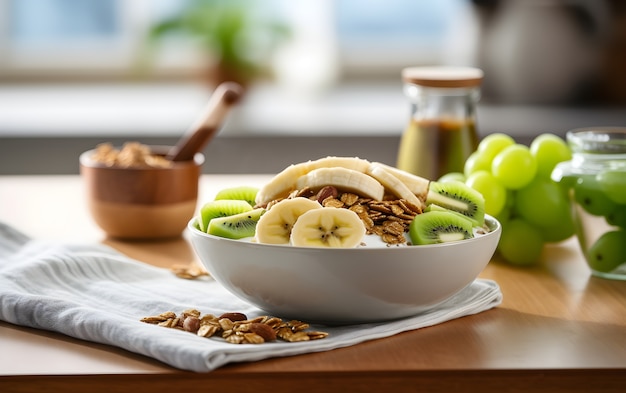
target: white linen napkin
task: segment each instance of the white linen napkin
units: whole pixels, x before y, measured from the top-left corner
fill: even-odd
[[[502,297],[500,289],[495,281],[478,279],[452,298],[434,309],[413,317],[387,322],[342,326],[312,326],[313,330],[327,331],[330,335],[325,339],[293,343],[278,341],[256,345],[226,343],[222,338],[204,338],[188,332],[139,322],[141,318],[169,311],[178,313],[190,308],[217,315],[227,312],[241,312],[250,317],[268,314],[230,294],[212,279],[184,280],[177,277],[168,270],[151,266],[131,259],[106,246],[95,244],[61,244],[35,240],[0,222],[0,319],[13,324],[54,331],[85,340],[111,345],[151,357],[177,368],[206,373],[230,362],[253,361],[269,358],[330,350],[433,325],[464,316],[478,313],[500,305]]]

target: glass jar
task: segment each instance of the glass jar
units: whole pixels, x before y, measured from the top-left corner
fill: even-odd
[[[593,275],[608,278],[626,280],[626,128],[610,127],[598,127],[571,130],[567,133],[566,137],[572,151],[572,160],[558,164],[552,174],[552,179],[560,183],[568,190],[572,204],[572,212],[579,244]]]
[[[465,161],[478,145],[478,137],[476,125],[476,105],[480,98],[480,85],[484,74],[480,69],[468,67],[410,67],[402,70],[402,77],[404,85],[404,92],[411,105],[411,113],[409,122],[401,138],[396,167],[434,181],[446,173],[463,171]]]

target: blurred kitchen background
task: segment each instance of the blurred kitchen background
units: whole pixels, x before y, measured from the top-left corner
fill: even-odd
[[[219,80],[236,80],[246,85],[245,100],[233,110],[219,135],[206,148],[205,173],[272,173],[288,164],[325,155],[353,155],[394,164],[400,135],[408,121],[409,105],[403,94],[399,71],[409,65],[471,65],[484,69],[483,96],[478,107],[479,135],[504,131],[525,144],[539,133],[550,132],[563,136],[569,128],[604,125],[626,126],[626,1],[613,0],[205,0],[0,0],[0,174],[78,174],[78,154],[103,142],[118,144],[131,140],[151,144],[173,144],[199,114]]]

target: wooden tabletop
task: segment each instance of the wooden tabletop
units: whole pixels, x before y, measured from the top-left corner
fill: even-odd
[[[574,238],[563,243],[546,247],[537,267],[523,268],[511,266],[494,258],[480,276],[498,281],[504,296],[502,305],[489,311],[426,328],[327,352],[228,365],[205,375],[174,369],[155,360],[112,347],[83,341],[58,334],[0,322],[0,392],[50,391],[129,391],[139,389],[154,392],[188,389],[217,389],[222,392],[254,391],[291,392],[328,391],[453,391],[622,392],[626,390],[626,281],[613,281],[590,276]],[[103,242],[136,259],[162,267],[197,261],[185,238],[164,242],[123,242],[107,239],[91,220],[85,206],[81,180],[78,176],[0,176],[0,219],[34,237],[66,241]],[[210,200],[217,189],[231,185],[261,185],[269,176],[204,175],[201,180],[200,201]]]

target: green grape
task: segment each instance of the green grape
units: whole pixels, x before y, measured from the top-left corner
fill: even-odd
[[[617,226],[621,228],[626,229],[626,205],[616,205],[614,209],[610,213],[605,216],[605,218],[608,224],[613,226]]]
[[[512,218],[503,227],[501,237],[498,246],[498,250],[501,256],[508,262],[518,265],[531,265],[536,263],[540,256],[544,242],[542,237],[538,230],[524,220],[517,218]]]
[[[595,176],[592,175],[580,176],[574,188],[574,198],[579,205],[590,214],[598,216],[607,216],[616,208],[616,204],[610,199],[606,195],[597,181]]]
[[[597,174],[596,179],[601,189],[605,192],[606,196],[616,203],[621,204],[626,204],[626,170],[619,171],[617,170],[607,170]]]
[[[466,185],[481,193],[485,200],[485,212],[492,216],[498,216],[506,204],[507,191],[493,176],[489,171],[481,170],[471,174],[466,181]]]
[[[491,162],[488,158],[477,151],[473,152],[466,160],[464,167],[464,174],[467,178],[473,173],[479,170],[485,170],[489,171],[491,166]]]
[[[505,227],[510,219],[514,218],[514,212],[513,208],[514,206],[515,192],[511,190],[506,190],[507,194],[506,198],[505,205],[499,214],[494,217],[500,222],[503,227]]]
[[[567,163],[557,164],[554,170],[553,170],[550,178],[555,182],[561,186],[564,190],[568,190],[574,187],[578,179],[578,174],[572,174],[567,172],[570,172],[566,170],[560,165],[570,165],[566,162]]]
[[[576,229],[573,218],[570,214],[565,215],[561,221],[553,226],[542,227],[538,228],[545,242],[552,243],[560,242],[569,238],[575,233]]]
[[[487,160],[492,160],[496,155],[506,147],[510,146],[515,144],[515,140],[510,136],[506,134],[502,133],[492,133],[481,140],[476,150],[482,155],[489,158]]]
[[[507,147],[497,154],[492,163],[491,171],[494,176],[501,184],[507,188],[515,190],[522,188],[532,181],[536,174],[537,168],[537,164],[528,147],[520,144],[516,144]]]
[[[502,133],[494,133],[487,136],[480,142],[476,151],[470,155],[466,161],[464,168],[464,173],[467,179],[472,173],[482,170],[491,171],[492,161],[497,154],[506,147],[515,144],[515,142],[512,137]]]
[[[505,205],[505,206],[498,215],[494,216],[500,223],[503,227],[505,227],[510,219],[513,217],[513,212],[510,206]]]
[[[534,139],[530,145],[530,151],[537,163],[537,175],[546,179],[550,179],[552,172],[557,164],[561,162],[570,160],[572,156],[570,149],[565,141],[556,135],[552,134],[541,134]]]
[[[610,272],[617,267],[626,261],[626,231],[622,230],[618,230],[616,231],[606,232],[590,247],[586,254],[588,263],[592,270],[606,273]]]
[[[466,178],[464,174],[459,172],[451,172],[444,175],[437,180],[437,182],[443,183],[451,181],[454,181],[465,182]]]
[[[505,209],[507,209],[512,212],[513,212],[514,205],[515,203],[516,191],[508,189],[507,190],[507,195]]]
[[[534,226],[542,228],[545,227],[556,227],[561,223],[570,219],[569,203],[569,199],[558,184],[543,178],[537,177],[526,186],[518,190],[515,195],[514,209],[517,214]]]

